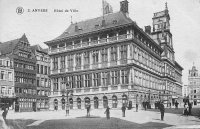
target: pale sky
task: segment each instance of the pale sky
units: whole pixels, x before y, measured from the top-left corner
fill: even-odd
[[[47,46],[42,42],[48,41],[55,38],[61,34],[70,25],[71,19],[70,17],[72,16],[72,21],[75,22],[97,17],[102,15],[102,0],[0,0],[0,42],[3,42],[21,37],[25,33],[31,45],[40,44],[43,48]],[[193,62],[197,67],[200,71],[200,4],[200,0],[129,0],[129,15],[132,20],[136,21],[138,25],[142,28],[147,25],[152,25],[152,21],[153,13],[156,12],[161,11],[165,9],[165,2],[167,2],[170,16],[171,31],[173,35],[173,42],[175,53],[175,58],[178,63],[184,68],[183,75],[183,84],[186,85],[187,83],[188,70],[192,68]],[[115,12],[119,11],[119,2],[122,0],[108,0],[106,1],[112,5],[114,13]],[[54,12],[54,9],[66,10],[75,9],[79,12]],[[32,10],[35,9],[48,9],[48,12],[28,12],[28,9]],[[16,12],[16,7],[23,7],[24,13],[19,16]]]

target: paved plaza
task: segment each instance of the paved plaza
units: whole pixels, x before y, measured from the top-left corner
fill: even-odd
[[[16,126],[14,129],[18,126],[19,128],[21,127],[29,129],[40,129],[46,128],[51,129],[78,129],[76,128],[84,129],[95,128],[104,129],[127,128],[125,129],[132,128],[164,128],[168,129],[173,128],[200,128],[200,121],[198,118],[191,116],[184,116],[177,114],[165,113],[165,117],[163,122],[160,119],[160,113],[156,112],[140,110],[136,113],[134,109],[132,110],[126,110],[126,117],[122,117],[122,113],[121,110],[111,109],[111,119],[109,120],[106,119],[104,114],[105,110],[103,109],[94,109],[92,110],[91,111],[91,116],[90,118],[86,117],[86,110],[70,110],[70,115],[68,116],[65,115],[65,111],[51,111],[31,112],[15,113],[11,111],[9,112],[7,117],[9,126],[10,128],[7,129],[12,129],[13,127],[11,126]],[[10,125],[10,120],[11,121],[15,121],[15,125]]]

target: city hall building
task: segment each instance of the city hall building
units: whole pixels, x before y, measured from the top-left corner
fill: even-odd
[[[182,72],[183,68],[175,61],[172,37],[170,30],[170,18],[167,6],[164,11],[154,13],[153,20],[153,31],[151,31],[151,26],[146,26],[144,31],[132,20],[130,19],[128,9],[128,1],[126,0],[120,2],[120,11],[103,15],[103,16],[71,24],[60,36],[50,41],[44,43],[48,45],[51,64],[51,70],[50,74],[51,82],[50,109],[65,109],[65,105],[69,102],[71,109],[84,109],[87,104],[91,104],[91,108],[105,108],[108,106],[112,108],[121,108],[123,104],[128,106],[129,103],[135,106],[135,103],[149,102],[152,104],[160,99],[165,101],[165,103],[174,101],[176,99],[182,94]]]

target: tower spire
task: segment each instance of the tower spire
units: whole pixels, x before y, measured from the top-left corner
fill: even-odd
[[[165,10],[168,10],[167,1],[165,4]]]

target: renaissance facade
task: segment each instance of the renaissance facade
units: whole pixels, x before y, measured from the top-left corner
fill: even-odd
[[[65,31],[62,35],[53,40],[45,42],[49,47],[49,53],[51,61],[51,70],[50,74],[51,82],[50,109],[65,109],[65,105],[69,100],[70,108],[73,109],[81,109],[90,104],[92,108],[105,108],[108,106],[114,108],[122,107],[123,103],[125,106],[129,103],[135,104],[147,101],[152,104],[160,99],[169,102],[173,101],[172,99],[181,96],[182,80],[182,68],[175,60],[172,39],[172,35],[170,31],[169,16],[167,6],[165,10],[154,14],[153,21],[153,32],[151,32],[151,26],[146,26],[144,32],[128,15],[128,0],[120,2],[120,11],[115,13],[106,14],[104,16],[76,23],[72,23]],[[73,94],[68,94],[68,91],[73,91]]]
[[[35,70],[36,61],[35,57],[30,48],[30,45],[28,39],[27,40],[25,33],[23,36],[17,39],[16,39],[2,43],[0,45],[0,51],[1,55],[7,57],[12,60],[13,64],[14,72],[14,88],[15,100],[14,104],[15,110],[16,112],[27,111],[33,111],[36,106],[36,88],[35,84],[36,74],[36,68]]]

